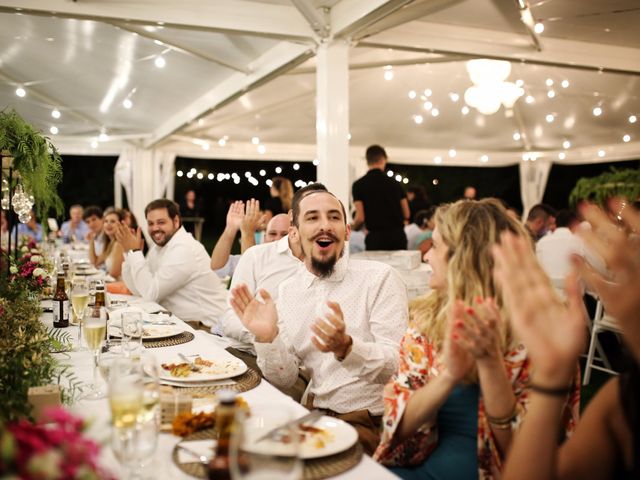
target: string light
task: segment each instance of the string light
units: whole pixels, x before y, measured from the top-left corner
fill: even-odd
[[[448,152],[449,157],[452,158],[456,157],[457,153],[455,149],[450,149]]]
[[[487,163],[489,161],[489,157],[485,154],[480,157],[480,161],[483,163]]]
[[[51,134],[55,135],[59,133],[59,128],[54,125],[55,126],[51,126],[49,130]]]
[[[629,123],[636,123],[637,119],[637,116],[635,115],[630,115],[628,119]]]
[[[251,139],[252,144],[257,145],[261,142],[260,141],[259,137],[255,136]]]
[[[413,121],[418,125],[423,123],[424,119],[422,115],[414,115],[413,117]]]
[[[300,169],[300,165],[298,163],[294,163],[293,166],[293,170],[297,170],[296,171]]]
[[[561,82],[562,89],[563,88],[568,88],[570,84],[568,80],[566,79]]]
[[[622,141],[626,143],[629,142],[631,139],[630,135],[626,134],[625,134],[622,139],[624,140]]]
[[[226,143],[226,139],[224,138],[220,138],[218,141],[218,145],[221,147],[225,147]]]
[[[92,149],[96,149],[98,146],[98,141],[94,140],[90,143],[90,145]]]
[[[442,162],[442,157],[440,156],[435,156],[433,160],[434,163],[437,164],[441,164]]]
[[[519,141],[521,138],[521,134],[519,132],[515,132],[513,135],[513,140],[515,141]]]
[[[554,98],[556,96],[556,92],[553,90],[549,90],[547,93],[548,98]]]
[[[61,116],[61,112],[57,109],[53,109],[51,113],[51,116],[55,119],[59,119]]]
[[[318,166],[320,162],[319,161],[318,159],[314,159],[312,163],[313,163],[314,166]]]
[[[278,166],[278,167],[275,168],[275,172],[278,174],[280,174],[282,172],[282,168]]]
[[[259,171],[259,175],[264,177],[266,174],[266,170],[262,169]]]
[[[394,173],[392,170],[388,170],[387,172],[387,176],[389,177],[393,177]]]
[[[129,98],[125,98],[122,103],[123,107],[126,109],[131,109],[133,104],[131,100]]]
[[[202,180],[204,176],[202,172],[198,172],[200,173],[196,173],[198,174],[196,175],[199,180]]]
[[[560,152],[558,155],[558,159],[563,160],[566,158],[566,154],[564,152]]]
[[[545,28],[543,23],[539,22],[538,22],[534,25],[534,29],[535,33],[540,34],[542,34],[543,33]]]
[[[569,149],[571,146],[571,142],[568,140],[564,140],[562,144],[563,148],[565,149]]]
[[[431,110],[433,106],[432,102],[428,101],[427,101],[423,103],[423,108],[427,111]]]
[[[555,117],[553,114],[547,114],[545,118],[548,123],[552,123],[554,121]]]
[[[214,180],[215,177],[213,173],[208,173],[207,178],[210,180]]]
[[[408,95],[409,99],[415,99],[417,95],[415,91],[413,90],[412,90],[408,92]]]
[[[469,107],[467,107],[466,105],[461,108],[461,113],[466,116],[467,115],[468,115],[470,111]]]
[[[432,94],[433,93],[431,89],[426,89],[424,90],[424,94],[426,97],[430,97]]]
[[[528,104],[531,104],[535,102],[535,98],[531,95],[527,95],[525,98],[525,102]]]
[[[20,87],[19,87],[15,90],[15,94],[19,97],[21,97],[21,98],[26,96],[26,91],[24,88]]]
[[[176,173],[177,178],[178,177],[182,177],[184,174],[182,170],[178,170]]]
[[[405,177],[406,178],[403,178],[402,182],[403,184],[407,184],[409,183],[409,179]]]
[[[435,108],[434,107],[431,111],[431,115],[434,117],[440,116],[439,115],[439,109]]]
[[[164,57],[160,55],[155,58],[154,63],[157,68],[164,68],[166,65],[166,61]]]
[[[605,155],[606,154],[604,150],[599,150],[597,154],[598,154],[598,157],[603,158]]]
[[[592,111],[593,115],[597,117],[601,115],[603,112],[602,108],[599,106],[595,106]]]
[[[546,86],[550,87],[553,86],[554,82],[551,78],[547,78],[545,82]]]

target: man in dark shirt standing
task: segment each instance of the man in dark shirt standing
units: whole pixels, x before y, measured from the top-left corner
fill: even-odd
[[[367,148],[366,157],[369,170],[367,174],[355,182],[352,187],[352,192],[356,214],[353,223],[353,228],[357,230],[364,224],[369,232],[365,238],[366,250],[399,250],[407,248],[407,240],[404,230],[404,225],[409,221],[410,213],[407,197],[400,184],[387,176],[384,170],[387,162],[387,156],[385,151],[380,145],[374,145]]]

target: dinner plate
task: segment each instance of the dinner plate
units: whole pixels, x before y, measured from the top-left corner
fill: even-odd
[[[328,456],[344,451],[353,446],[358,440],[358,434],[354,427],[347,423],[339,419],[328,416],[323,416],[311,425],[323,431],[321,433],[305,434],[305,438],[301,445],[300,457],[304,459],[310,459]]]
[[[301,442],[299,456],[303,459],[314,459],[333,455],[346,450],[353,446],[358,440],[358,435],[356,430],[349,424],[339,419],[328,416],[323,416],[311,425],[320,431],[316,432],[304,431],[304,438]],[[249,434],[249,439],[243,448],[253,453],[273,455],[283,454],[283,444],[271,441],[269,438],[263,440],[257,441],[257,437],[252,440]],[[261,436],[265,432],[259,432]]]
[[[148,340],[159,340],[176,336],[182,333],[183,329],[175,325],[143,325],[143,341]],[[113,337],[121,337],[121,327],[117,324],[109,324],[109,334]]]
[[[203,382],[231,378],[242,374],[246,372],[248,368],[246,364],[239,359],[231,358],[218,359],[208,358],[203,356],[202,359],[213,362],[212,367],[204,367],[201,372],[190,371],[188,377],[179,377],[171,375],[169,371],[163,368],[160,369],[160,379],[167,380],[174,382],[185,383],[190,383]],[[177,357],[165,362],[161,362],[164,364],[180,364],[185,362]],[[190,357],[190,361],[195,361],[195,357]]]

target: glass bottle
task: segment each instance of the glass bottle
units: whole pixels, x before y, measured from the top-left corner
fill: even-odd
[[[69,326],[69,299],[65,290],[65,277],[63,272],[58,272],[57,279],[56,290],[53,297],[53,326],[56,328],[65,328]]]
[[[208,478],[211,480],[231,480],[229,450],[232,430],[234,422],[236,410],[236,393],[227,390],[218,392],[219,404],[216,410],[216,415],[215,426],[217,437],[217,443],[215,448],[214,455],[209,464],[208,471]]]

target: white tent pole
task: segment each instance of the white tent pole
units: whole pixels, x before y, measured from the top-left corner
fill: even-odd
[[[349,130],[348,53],[349,49],[348,42],[341,40],[322,43],[318,48],[317,55],[317,70],[316,75],[317,93],[316,132],[318,160],[319,160],[317,180],[322,183],[343,202],[347,210],[349,205],[351,180],[348,156],[349,142],[348,138]]]

